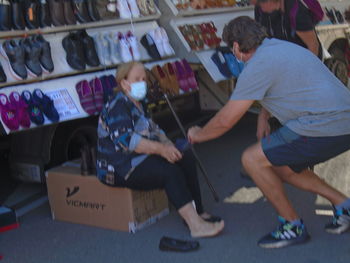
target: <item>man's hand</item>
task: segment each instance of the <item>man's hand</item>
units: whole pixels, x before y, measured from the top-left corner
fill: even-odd
[[[182,155],[178,149],[175,146],[167,144],[162,144],[162,146],[160,150],[159,154],[169,162],[172,163],[174,163],[182,159]]]
[[[188,136],[188,141],[192,144],[199,142],[197,137],[197,133],[202,130],[200,129],[203,129],[198,126],[194,126],[192,127],[188,130],[187,138]]]

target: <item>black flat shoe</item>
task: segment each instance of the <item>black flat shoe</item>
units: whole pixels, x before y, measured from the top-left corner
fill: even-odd
[[[200,246],[199,242],[197,241],[188,241],[176,239],[169,237],[162,237],[159,244],[159,249],[163,251],[185,252],[189,252],[191,251],[198,250]]]

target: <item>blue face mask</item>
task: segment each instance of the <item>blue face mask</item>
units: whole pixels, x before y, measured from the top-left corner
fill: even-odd
[[[135,82],[130,84],[130,86],[131,88],[129,93],[130,97],[138,101],[144,99],[147,93],[147,85],[145,81],[141,81],[139,82]]]

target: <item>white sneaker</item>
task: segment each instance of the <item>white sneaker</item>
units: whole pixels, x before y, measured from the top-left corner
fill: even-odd
[[[130,49],[129,43],[125,37],[121,32],[118,32],[118,39],[119,53],[122,61],[125,63],[132,61],[132,55]]]
[[[167,56],[166,55],[163,44],[162,36],[160,31],[156,29],[149,31],[148,33],[154,41],[154,42],[161,57]]]
[[[106,65],[111,65],[111,63],[109,51],[110,50],[109,46],[109,42],[107,41],[102,33],[103,32],[96,33],[93,37],[98,56],[101,63],[103,65],[108,66]]]
[[[132,16],[131,11],[129,8],[129,6],[127,0],[118,0],[117,5],[117,10],[118,8],[120,18],[125,19],[131,19]]]
[[[127,0],[127,3],[128,1],[130,12],[131,10],[132,17],[136,18],[140,17],[140,11],[137,4],[136,0]]]
[[[130,47],[131,47],[131,51],[133,58],[133,60],[137,61],[141,60],[141,55],[139,49],[139,47],[137,39],[132,33],[131,31],[128,31],[126,35],[126,38],[128,42]]]
[[[165,53],[167,56],[171,56],[175,54],[175,52],[171,45],[170,44],[168,36],[164,28],[162,27],[160,27],[155,30],[158,30],[162,40],[163,46]]]
[[[109,31],[111,32],[106,32],[104,35],[105,39],[109,42],[110,60],[111,60],[113,64],[119,64],[120,62],[119,58],[118,43],[118,36],[117,32]]]

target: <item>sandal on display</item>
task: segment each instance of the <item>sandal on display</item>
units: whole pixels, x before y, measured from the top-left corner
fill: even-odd
[[[44,117],[39,105],[35,102],[33,100],[32,95],[29,90],[24,90],[21,95],[21,96],[24,101],[28,106],[27,110],[31,121],[32,122],[37,125],[42,125],[44,122]]]
[[[90,115],[94,115],[97,111],[94,101],[93,92],[87,80],[82,80],[76,84],[76,90],[78,94],[80,102],[81,105],[85,112],[89,114]]]
[[[148,11],[146,0],[137,0],[137,4],[141,14],[144,16],[149,16],[150,14],[149,9]]]
[[[159,83],[162,93],[170,95],[172,94],[172,92],[169,87],[170,87],[170,81],[168,76],[158,64],[151,69],[151,71],[153,74],[157,79]]]
[[[194,9],[203,9],[207,8],[206,0],[190,0],[190,6]]]
[[[4,124],[12,131],[18,130],[19,128],[19,122],[17,114],[16,107],[10,103],[6,95],[4,94],[0,94],[0,104],[1,118]]]
[[[9,100],[12,105],[16,108],[17,116],[20,126],[22,126],[24,128],[29,128],[31,124],[30,117],[28,113],[28,106],[22,98],[18,92],[12,92],[9,96]]]
[[[104,103],[103,102],[103,94],[104,96],[103,88],[102,84],[99,78],[95,77],[97,78],[95,78],[89,82],[89,84],[92,90],[93,96],[94,101],[96,109],[98,112],[98,113],[102,111]]]
[[[54,101],[48,96],[43,93],[40,89],[35,89],[33,92],[33,101],[39,105],[42,111],[48,119],[52,122],[58,122],[59,120],[59,115],[54,105]]]

